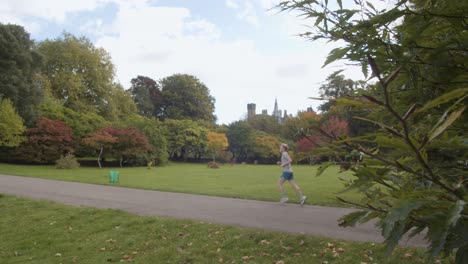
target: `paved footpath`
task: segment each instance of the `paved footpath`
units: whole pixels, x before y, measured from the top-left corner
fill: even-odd
[[[201,220],[207,222],[293,233],[300,233],[335,238],[360,241],[383,242],[380,232],[370,222],[353,228],[343,228],[338,226],[337,219],[342,216],[353,211],[353,209],[317,206],[300,206],[296,204],[282,204],[278,202],[270,202],[208,196],[144,190],[102,185],[98,185],[34,178],[4,175],[0,175],[0,193],[15,195],[36,199],[43,199],[71,205],[118,209],[141,215]],[[424,242],[421,237],[416,237],[408,241],[404,241],[402,245],[423,246]]]

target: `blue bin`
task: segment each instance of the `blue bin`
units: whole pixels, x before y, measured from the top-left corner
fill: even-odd
[[[118,183],[119,181],[119,172],[117,171],[110,171],[109,174],[109,182],[112,183]]]

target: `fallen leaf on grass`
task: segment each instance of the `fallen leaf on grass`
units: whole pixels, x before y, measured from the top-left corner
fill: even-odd
[[[218,247],[216,252],[218,253],[222,250],[220,248],[219,249]]]
[[[293,255],[297,256],[301,256],[301,254],[300,253],[296,253]]]
[[[244,256],[240,258],[245,261],[245,260],[249,260],[255,258],[252,256]]]
[[[262,240],[261,239],[260,244],[264,245],[268,245],[272,243],[266,240]]]
[[[299,244],[301,245],[299,246],[303,246],[305,242],[302,240],[301,240]]]
[[[281,260],[280,260],[276,262],[274,263],[276,264],[285,264],[285,262]]]
[[[282,248],[288,251],[290,251],[292,248],[293,247],[287,246],[282,246]]]
[[[105,251],[106,249],[107,248],[103,247],[99,249],[102,251]]]
[[[341,253],[339,254],[344,253],[345,250],[343,248],[339,248],[335,250],[337,251],[335,252]]]
[[[331,249],[332,248],[334,248],[334,244],[328,243],[327,242],[327,247]]]
[[[409,258],[411,258],[413,256],[411,252],[407,252],[409,253],[405,253],[404,256],[404,257]]]
[[[56,252],[55,257],[61,257],[63,255],[61,253],[57,253]]]
[[[113,239],[109,239],[104,242],[110,243],[114,243],[117,242],[117,241]]]
[[[322,264],[328,264],[328,261],[322,261]]]

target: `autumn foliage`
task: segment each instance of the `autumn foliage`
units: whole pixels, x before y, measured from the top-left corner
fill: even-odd
[[[83,144],[90,146],[97,150],[99,154],[97,158],[99,166],[101,167],[101,160],[103,155],[113,157],[119,159],[121,167],[125,158],[139,153],[143,153],[150,150],[151,147],[146,136],[142,132],[137,129],[132,127],[128,128],[118,128],[111,126],[93,132],[87,137],[82,140]]]
[[[63,155],[74,152],[75,148],[75,144],[72,129],[62,121],[58,120],[52,120],[45,118],[39,118],[34,127],[27,129],[26,134],[27,139],[15,152],[15,159],[21,161],[37,163],[52,163]]]

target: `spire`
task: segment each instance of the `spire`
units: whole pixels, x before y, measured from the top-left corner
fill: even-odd
[[[277,99],[275,96],[275,101],[273,113],[273,116],[277,117],[279,112],[278,109]]]

